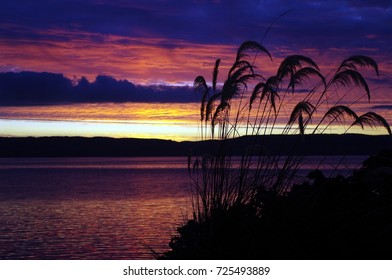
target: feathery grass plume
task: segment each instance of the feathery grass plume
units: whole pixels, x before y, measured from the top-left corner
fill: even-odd
[[[357,114],[351,109],[347,106],[343,105],[339,105],[331,107],[327,112],[326,112],[321,121],[327,117],[331,117],[335,119],[340,119],[340,117],[344,117],[345,114],[351,117],[355,120],[359,119],[358,118]]]
[[[390,126],[384,118],[378,114],[374,112],[367,112],[356,119],[350,127],[356,125],[360,125],[362,129],[364,129],[364,125],[368,125],[371,127],[383,126],[388,132],[389,136],[390,135],[392,134]]]
[[[358,119],[357,115],[352,109],[347,106],[343,105],[338,105],[331,107],[324,115],[319,122],[313,131],[313,135],[326,118],[332,118],[332,119],[329,123],[324,130],[335,121],[337,120],[342,123],[344,120],[344,116],[346,115],[354,119],[354,121]]]
[[[227,103],[229,102],[223,100],[217,107],[214,113],[214,115],[212,119],[213,125],[217,124],[216,123],[216,121],[222,112],[228,109],[229,111],[230,109],[230,103]]]
[[[234,64],[229,73],[229,75],[225,83],[227,82],[228,83],[237,81],[240,77],[247,75],[255,75],[254,70],[254,66],[252,66],[249,62],[245,63],[241,63],[243,62],[241,61],[238,63]],[[244,64],[243,66],[240,66],[240,64]]]
[[[219,59],[217,59],[215,63],[215,65],[213,71],[212,79],[213,93],[217,92],[216,91],[217,79],[218,78],[219,66],[221,60]]]
[[[338,72],[340,69],[348,68],[356,71],[357,69],[356,65],[360,66],[361,68],[368,67],[372,67],[375,71],[379,78],[379,74],[378,65],[375,60],[367,56],[361,55],[356,55],[348,58],[344,60],[343,61],[339,67],[339,68]]]
[[[203,91],[208,89],[208,88],[205,78],[203,76],[199,76],[195,78],[194,83],[194,87],[196,90],[201,88]]]
[[[365,90],[368,97],[369,103],[370,101],[370,91],[367,83],[362,74],[355,70],[350,69],[346,69],[337,73],[333,78],[331,82],[331,84],[336,84],[339,86],[348,87],[353,83],[355,86],[363,88]]]
[[[236,61],[231,68],[228,73],[228,79],[234,74],[232,73],[236,73],[238,70],[243,69],[242,72],[248,70],[248,73],[254,74],[254,70],[256,67],[254,66],[246,60],[239,60],[241,61]]]
[[[262,93],[261,99],[264,99],[266,95],[269,99],[271,105],[276,115],[276,98],[280,98],[278,93],[280,84],[281,83],[281,79],[280,79],[276,76],[272,76],[267,79],[267,80]]]
[[[242,43],[237,52],[236,61],[237,62],[247,57],[246,51],[251,50],[259,52],[260,51],[268,55],[272,62],[272,57],[268,50],[259,43],[256,41],[244,41],[246,42]]]
[[[276,76],[282,79],[290,75],[291,77],[296,72],[298,68],[301,68],[303,64],[306,64],[318,70],[320,70],[318,66],[311,58],[301,55],[292,55],[287,57],[281,62],[281,63],[278,69],[277,74]]]
[[[202,122],[205,116],[205,109],[207,97],[208,97],[209,89],[206,82],[204,77],[203,76],[199,76],[195,78],[194,83],[194,88],[197,92],[197,90],[201,90],[202,91],[202,95],[200,111],[201,120]]]
[[[291,77],[290,82],[288,88],[292,87],[292,91],[294,94],[295,88],[298,85],[303,85],[307,79],[309,81],[311,80],[311,76],[315,76],[321,79],[321,81],[324,86],[324,90],[326,89],[327,85],[324,76],[316,69],[312,67],[304,67],[295,72]]]
[[[242,68],[236,71],[224,84],[222,90],[222,101],[228,101],[228,102],[234,97],[238,96],[247,89],[249,80],[254,79],[259,76],[255,74],[243,74],[245,73]],[[246,68],[248,67],[243,67]]]
[[[239,95],[241,92],[241,85],[243,90],[247,90],[247,84],[249,79],[253,79],[259,76],[254,73],[254,68],[249,62],[239,61],[233,65],[230,71],[227,79],[224,83],[222,90],[222,101],[229,101],[235,96]]]
[[[223,93],[219,92],[211,96],[208,101],[206,107],[206,111],[205,116],[206,116],[205,120],[206,122],[210,120],[212,116],[212,112],[214,111],[214,102],[220,98],[222,94]]]
[[[304,126],[303,114],[306,113],[307,116],[308,114],[308,119],[312,118],[311,117],[311,114],[315,111],[315,107],[308,101],[301,101],[296,105],[291,114],[289,120],[288,125],[292,125],[296,120],[298,120],[300,132],[303,136],[305,127]]]
[[[263,89],[266,84],[263,82],[259,82],[254,88],[251,95],[249,103],[249,111],[251,111],[252,107],[252,105],[257,97],[263,90]]]

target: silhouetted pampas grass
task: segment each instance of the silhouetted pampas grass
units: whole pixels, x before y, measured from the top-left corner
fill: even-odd
[[[255,64],[257,56],[264,55],[272,61],[272,57],[268,50],[256,41],[245,41],[238,49],[235,60],[222,85],[218,86],[220,60],[217,59],[212,72],[212,81],[210,86],[204,77],[198,76],[194,83],[195,91],[201,95],[200,114],[200,126],[201,140],[219,140],[219,148],[199,157],[189,158],[188,163],[191,182],[191,192],[193,207],[193,217],[188,223],[179,229],[179,236],[173,237],[171,244],[172,250],[164,255],[169,258],[263,258],[263,251],[258,256],[253,249],[261,249],[260,241],[265,231],[272,230],[264,228],[263,220],[270,218],[268,214],[273,209],[282,215],[282,209],[274,209],[290,192],[303,158],[297,150],[298,142],[284,143],[292,152],[285,156],[272,154],[262,146],[267,135],[278,133],[282,135],[317,133],[323,133],[332,126],[339,125],[346,133],[354,126],[382,127],[391,135],[391,130],[386,120],[375,112],[369,112],[359,116],[354,112],[355,103],[363,99],[371,100],[371,93],[365,78],[359,71],[363,68],[370,68],[379,76],[378,64],[370,57],[359,55],[347,58],[326,76],[322,74],[316,62],[310,58],[302,55],[292,55],[282,60],[274,75],[267,77]],[[232,148],[229,140],[245,135],[247,140],[239,158],[231,156]],[[277,234],[286,234],[277,230]],[[252,244],[257,244],[252,250]]]

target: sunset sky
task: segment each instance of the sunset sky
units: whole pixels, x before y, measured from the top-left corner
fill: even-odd
[[[222,78],[235,58],[236,50],[243,41],[252,40],[261,42],[271,53],[273,61],[260,55],[258,63],[263,66],[264,73],[271,74],[275,71],[283,58],[292,54],[302,54],[310,57],[318,63],[322,73],[326,74],[342,60],[352,55],[362,54],[374,58],[379,64],[380,74],[378,78],[372,73],[366,73],[372,93],[372,103],[363,105],[365,111],[377,109],[392,124],[392,1],[336,1],[292,1],[280,0],[258,1],[254,0],[226,1],[181,0],[175,1],[155,0],[141,1],[121,0],[51,1],[7,0],[0,3],[0,136],[41,136],[64,135],[159,138],[181,140],[197,138],[198,98],[191,88],[194,78],[203,74],[209,81],[216,58],[222,59]],[[273,24],[266,37],[264,32]],[[288,11],[285,15],[277,19],[279,15]]]

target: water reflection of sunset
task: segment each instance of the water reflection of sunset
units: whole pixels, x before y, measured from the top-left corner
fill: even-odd
[[[188,180],[186,169],[186,161],[182,158],[62,158],[59,162],[52,158],[32,158],[24,160],[24,164],[20,165],[18,159],[0,159],[0,180],[7,186],[11,179],[16,181],[14,192],[7,192],[5,188],[0,188],[1,197],[4,198],[0,204],[2,232],[0,239],[0,255],[18,259],[40,259],[44,257],[52,259],[122,259],[153,258],[148,246],[159,252],[167,250],[170,237],[174,232],[176,226],[181,224],[182,218],[191,211],[184,185]],[[26,247],[29,242],[34,242],[34,246]],[[36,186],[30,183],[40,181]],[[24,176],[18,176],[22,170]]]

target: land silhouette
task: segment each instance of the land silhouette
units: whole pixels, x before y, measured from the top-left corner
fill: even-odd
[[[191,154],[195,156],[218,151],[222,140],[184,141],[179,142],[175,141],[154,139],[116,138],[95,137],[91,138],[78,137],[0,137],[0,157],[118,157],[141,156],[182,156],[186,157]],[[293,153],[304,155],[373,155],[384,149],[392,149],[392,137],[388,135],[370,136],[371,135],[353,134],[336,135],[330,134],[319,135],[273,135],[263,136],[261,141],[261,136],[249,136],[226,140],[226,145],[230,146],[228,152],[232,155],[241,156],[243,152],[256,143],[263,142],[263,153],[270,155],[288,155]],[[284,144],[298,142],[296,150],[292,150],[290,146]],[[257,149],[253,149],[254,154],[258,153]]]

